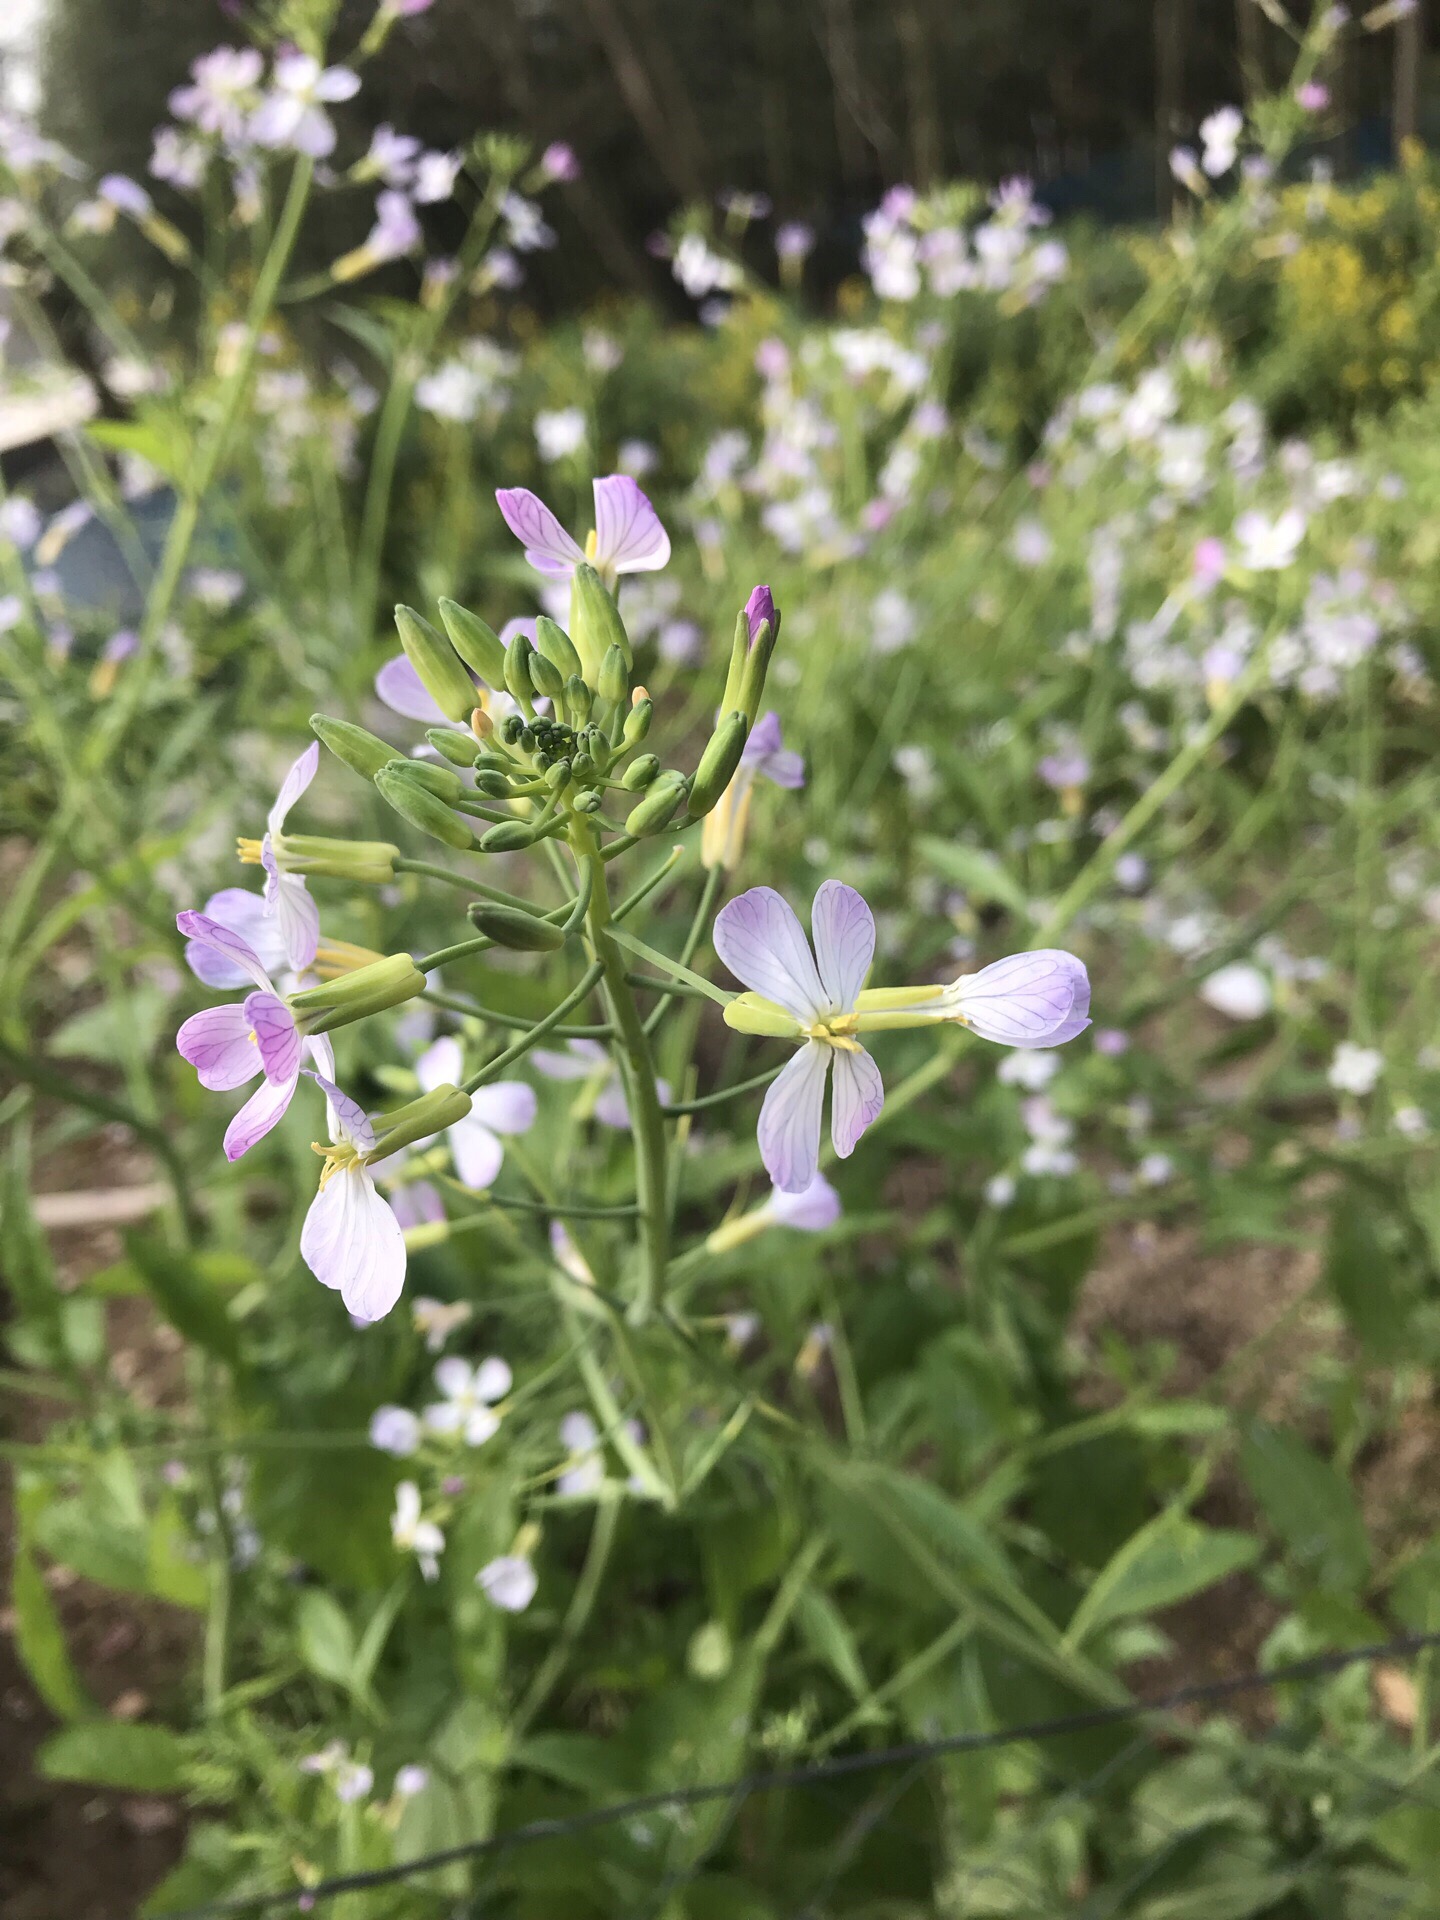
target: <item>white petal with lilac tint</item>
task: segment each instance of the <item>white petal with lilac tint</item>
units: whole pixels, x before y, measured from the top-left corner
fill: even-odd
[[[852,1009],[868,975],[874,957],[875,923],[869,907],[856,890],[834,879],[824,881],[815,895],[812,911],[812,930],[819,973],[832,1006],[843,1011]]]
[[[822,1231],[835,1223],[841,1215],[841,1203],[838,1193],[822,1173],[817,1173],[807,1187],[794,1194],[776,1188],[766,1205],[766,1210],[773,1223],[802,1231]]]
[[[617,1072],[605,1085],[595,1099],[593,1111],[595,1119],[602,1125],[618,1131],[627,1131],[630,1126],[629,1107],[622,1081]]]
[[[525,558],[537,572],[552,577],[570,574],[585,557],[583,550],[563,527],[550,509],[530,490],[523,488],[497,489],[496,499],[507,525],[525,547]]]
[[[525,1082],[508,1080],[495,1082],[478,1090],[472,1097],[470,1118],[501,1134],[516,1134],[526,1132],[535,1121],[538,1104],[535,1090]]]
[[[492,1185],[503,1164],[504,1150],[500,1140],[489,1128],[468,1118],[447,1129],[447,1137],[458,1179],[469,1189],[479,1191]]]
[[[785,789],[794,790],[803,787],[805,782],[803,756],[783,747],[781,725],[778,714],[769,710],[751,730],[741,757],[741,765]]]
[[[796,1053],[768,1089],[759,1119],[757,1133],[762,1160],[774,1185],[783,1192],[799,1193],[809,1186],[817,1173],[826,1075],[834,1049],[819,1041],[809,1041]]]
[[[510,1613],[524,1611],[532,1601],[538,1586],[538,1578],[530,1561],[516,1555],[502,1555],[488,1563],[476,1574],[476,1582],[495,1606]]]
[[[825,1008],[826,994],[807,939],[792,909],[774,889],[759,886],[740,895],[726,905],[715,920],[712,939],[717,953],[730,972],[746,987],[777,1004],[807,1027],[819,1018]]]
[[[268,913],[262,895],[238,887],[219,890],[207,900],[202,911],[205,917],[224,926],[249,944],[264,972],[274,974],[286,965],[286,953],[277,925]],[[193,973],[206,984],[222,991],[243,988],[250,984],[254,976],[203,943],[192,939],[187,942],[184,958]]]
[[[186,910],[177,915],[176,925],[182,935],[233,965],[254,985],[264,991],[273,992],[273,986],[258,956],[246,940],[226,926],[202,913],[192,910]]]
[[[230,1091],[254,1078],[264,1068],[244,1006],[233,1004],[206,1009],[184,1021],[176,1036],[176,1048],[196,1070],[202,1086],[211,1091]]]
[[[429,1093],[441,1086],[458,1084],[462,1067],[462,1051],[458,1041],[450,1035],[436,1040],[415,1062],[415,1070],[422,1092]]]
[[[376,1144],[374,1130],[363,1108],[340,1089],[326,1073],[307,1069],[309,1075],[321,1088],[327,1098],[327,1116],[332,1140],[347,1142],[363,1153],[372,1150]]]
[[[406,1270],[406,1253],[403,1232],[389,1204],[380,1196],[367,1169],[358,1162],[336,1170],[312,1200],[301,1233],[301,1253],[308,1267],[322,1284],[339,1292],[348,1311],[358,1319],[373,1323],[391,1310],[401,1294]]]
[[[609,1056],[598,1042],[580,1039],[568,1042],[565,1051],[536,1048],[530,1054],[530,1060],[546,1077],[560,1082],[582,1080],[610,1070]]]
[[[480,1399],[488,1403],[503,1399],[511,1390],[513,1383],[513,1373],[507,1362],[498,1357],[492,1356],[483,1360],[474,1371],[474,1390]]]
[[[1062,1044],[1089,1026],[1090,985],[1084,965],[1065,951],[1045,949],[1007,957],[970,976],[964,976],[948,991],[966,1023],[981,1037],[1011,1047],[1048,1047]]]
[[[863,1132],[879,1116],[884,1104],[883,1082],[877,1065],[864,1049],[835,1049],[832,1091],[831,1136],[835,1153],[842,1158],[849,1157]]]
[[[289,812],[311,784],[317,772],[319,761],[319,741],[311,744],[296,760],[289,769],[267,818],[267,828],[272,835],[281,832]]]
[[[303,1045],[293,1015],[286,1003],[271,993],[257,992],[249,995],[243,1004],[243,1015],[251,1027],[267,1079],[273,1083],[293,1081],[299,1073]]]
[[[392,711],[403,717],[428,726],[436,725],[454,729],[458,724],[444,714],[424,686],[410,660],[403,653],[384,664],[375,676],[374,687],[376,695]]]
[[[303,877],[280,871],[271,836],[268,832],[261,843],[261,863],[266,874],[264,897],[267,910],[274,916],[291,969],[302,971],[313,963],[319,940],[319,908],[309,893]]]
[[[233,1162],[244,1155],[273,1129],[285,1115],[298,1084],[298,1076],[282,1082],[265,1081],[232,1118],[224,1134],[223,1148],[228,1161]]]
[[[649,499],[629,475],[614,475],[593,480],[597,567],[619,574],[662,569],[671,557],[671,542]]]

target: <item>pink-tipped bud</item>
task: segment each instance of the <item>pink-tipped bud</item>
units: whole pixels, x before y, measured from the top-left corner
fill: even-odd
[[[757,640],[762,625],[769,623],[772,640],[778,632],[779,616],[770,587],[762,584],[754,587],[746,603],[745,612],[748,624],[751,645]]]

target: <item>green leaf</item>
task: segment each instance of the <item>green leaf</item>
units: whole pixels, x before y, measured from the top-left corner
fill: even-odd
[[[1370,1564],[1369,1544],[1359,1505],[1349,1483],[1291,1432],[1256,1422],[1246,1431],[1241,1448],[1241,1466],[1252,1493],[1273,1528],[1302,1568],[1320,1585],[1350,1594],[1360,1591],[1367,1581]]]
[[[309,1588],[302,1594],[297,1611],[297,1643],[301,1658],[314,1674],[347,1689],[351,1682],[356,1654],[354,1634],[347,1616],[331,1595],[319,1588]]]
[[[103,999],[64,1022],[50,1039],[49,1052],[57,1058],[84,1058],[118,1065],[135,1056],[148,1056],[155,1048],[169,1014],[171,996],[165,988],[142,981],[133,985],[122,999]]]
[[[195,1556],[193,1537],[186,1526],[177,1503],[170,1497],[160,1502],[150,1523],[148,1539],[147,1570],[148,1591],[171,1604],[203,1612],[209,1603],[210,1575],[204,1560]]]
[[[53,1735],[41,1748],[37,1762],[39,1771],[45,1778],[80,1782],[143,1793],[164,1793],[179,1790],[185,1778],[186,1748],[177,1735],[165,1727],[149,1724],[99,1720],[70,1725]]]
[[[1028,921],[1030,917],[1029,903],[1023,889],[993,855],[975,847],[926,835],[919,838],[918,847],[919,856],[933,869],[978,901],[1002,906],[1020,919]]]
[[[1405,1354],[1417,1292],[1413,1272],[1400,1249],[1383,1238],[1373,1209],[1354,1193],[1346,1193],[1333,1211],[1326,1254],[1325,1280],[1356,1337],[1371,1354],[1382,1360],[1395,1360]]]
[[[1122,1546],[1100,1572],[1076,1610],[1066,1634],[1066,1643],[1077,1647],[1111,1623],[1131,1616],[1148,1614],[1175,1604],[1221,1581],[1259,1558],[1260,1543],[1250,1535],[1230,1530],[1212,1529],[1175,1512],[1160,1515]]]
[[[801,1634],[812,1653],[830,1668],[856,1701],[867,1699],[871,1691],[853,1636],[838,1608],[823,1590],[808,1585],[800,1595],[796,1608],[796,1622]]]
[[[93,1488],[83,1496],[54,1500],[38,1513],[34,1531],[35,1543],[51,1558],[96,1583],[125,1591],[149,1592],[149,1544],[147,1531],[106,1510]]]
[[[16,1546],[12,1571],[11,1602],[15,1615],[14,1644],[24,1666],[44,1703],[61,1719],[81,1719],[96,1712],[71,1662],[63,1629],[34,1556],[23,1536]]]
[[[188,1340],[234,1368],[241,1362],[240,1335],[223,1302],[193,1256],[174,1251],[155,1238],[131,1232],[124,1237],[127,1254],[165,1318]]]
[[[189,462],[189,440],[179,419],[160,414],[152,414],[143,421],[97,420],[90,422],[86,429],[87,436],[97,444],[109,450],[137,455],[170,479],[181,482],[185,477]]]

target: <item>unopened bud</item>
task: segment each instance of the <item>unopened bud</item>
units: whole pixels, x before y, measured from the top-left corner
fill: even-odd
[[[435,727],[426,730],[426,739],[431,747],[454,766],[469,769],[474,765],[475,743],[471,735],[452,728]]]
[[[620,648],[628,671],[633,659],[632,649],[616,604],[606,589],[597,571],[587,562],[576,566],[572,581],[571,637],[583,666],[584,677],[594,685],[604,659],[611,646]]]
[[[399,756],[393,756],[387,764],[387,771],[419,786],[451,807],[467,792],[465,784],[451,768],[439,766],[431,762]]]
[[[534,825],[517,820],[498,823],[490,827],[478,843],[484,852],[500,852],[520,850],[533,844],[537,836]]]
[[[573,724],[578,728],[583,727],[590,717],[593,701],[593,691],[582,678],[572,675],[566,682],[564,690],[565,702]]]
[[[642,688],[637,690],[622,731],[622,742],[627,747],[633,747],[641,743],[648,735],[653,715],[653,704]]]
[[[329,837],[286,834],[272,837],[272,845],[281,869],[292,873],[343,878],[356,883],[383,885],[395,879],[394,862],[399,856],[399,849],[389,842],[357,842]]]
[[[493,798],[506,799],[514,797],[514,788],[508,774],[489,769],[481,769],[476,772],[476,789]]]
[[[320,714],[311,715],[310,724],[313,732],[332,753],[350,768],[368,780],[394,757],[394,748],[365,729],[347,721]]]
[[[602,803],[602,797],[600,793],[592,788],[578,795],[573,802],[574,810],[582,814],[593,815],[600,810]]]
[[[540,652],[532,650],[528,656],[528,670],[530,680],[536,692],[553,701],[562,691],[565,678],[555,663]]]
[[[638,838],[657,831],[666,826],[686,797],[688,783],[683,775],[672,770],[664,773],[652,784],[641,801],[626,818],[625,829],[627,833]]]
[[[627,700],[629,692],[629,662],[625,649],[613,644],[604,655],[599,671],[598,690],[602,698],[609,701],[615,706],[621,706]]]
[[[528,661],[533,650],[524,633],[516,633],[506,649],[504,664],[504,682],[512,697],[528,714],[532,702],[533,690]]]
[[[495,731],[494,722],[489,713],[480,705],[472,710],[469,719],[470,730],[475,739],[483,744]]]
[[[375,786],[384,799],[405,819],[419,830],[457,849],[469,849],[474,843],[474,837],[468,824],[442,801],[394,765],[381,769],[375,777]]]
[[[661,772],[661,761],[652,753],[640,756],[629,765],[621,779],[621,786],[628,791],[640,791],[649,787]]]
[[[475,688],[450,643],[414,610],[401,605],[394,610],[397,628],[405,652],[426,690],[449,719],[465,723],[475,704]]]
[[[466,911],[478,931],[502,946],[522,951],[555,951],[564,945],[567,936],[560,926],[531,914],[497,904],[476,901]]]
[[[690,818],[699,818],[710,812],[725,793],[738,767],[749,732],[749,726],[743,713],[733,712],[725,716],[708,743],[693,779],[688,804]]]
[[[541,613],[536,619],[536,649],[559,670],[562,682],[575,678],[583,678],[580,656],[570,638],[553,619]]]
[[[505,647],[486,622],[450,599],[443,598],[438,601],[438,611],[454,649],[467,666],[493,690],[504,684]]]

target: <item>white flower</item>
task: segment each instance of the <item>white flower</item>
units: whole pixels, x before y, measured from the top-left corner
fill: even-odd
[[[417,1416],[408,1409],[392,1405],[386,1405],[377,1409],[370,1422],[369,1433],[371,1445],[397,1458],[407,1457],[417,1452],[421,1439],[421,1423]]]
[[[1374,1089],[1383,1067],[1383,1055],[1377,1050],[1358,1046],[1345,1040],[1338,1045],[1327,1074],[1328,1083],[1335,1090],[1359,1096],[1367,1095]]]
[[[998,1209],[1003,1209],[1011,1205],[1015,1197],[1017,1186],[1015,1179],[1007,1174],[997,1174],[987,1181],[984,1188],[984,1197],[988,1204]]]
[[[1200,164],[1209,178],[1220,178],[1234,166],[1238,153],[1238,143],[1244,128],[1243,114],[1232,105],[1218,109],[1201,122],[1199,131],[1203,150]]]
[[[423,1577],[432,1582],[438,1575],[438,1556],[444,1551],[445,1537],[439,1525],[422,1518],[421,1497],[416,1483],[406,1480],[397,1485],[395,1510],[392,1520],[392,1543],[399,1552],[412,1552],[416,1555]]]
[[[476,1583],[496,1607],[508,1612],[522,1612],[528,1607],[537,1590],[538,1579],[531,1561],[518,1555],[509,1554],[500,1556],[483,1566],[476,1575]]]
[[[412,1309],[413,1325],[424,1336],[427,1348],[432,1353],[439,1352],[450,1335],[470,1318],[472,1310],[467,1302],[443,1303],[426,1295],[414,1299]]]
[[[537,411],[534,420],[535,439],[541,458],[548,462],[558,461],[580,451],[586,443],[587,423],[583,408],[572,407],[567,409]]]
[[[1270,1011],[1273,1004],[1273,990],[1268,976],[1254,965],[1244,962],[1235,962],[1219,969],[1200,984],[1199,995],[1205,1003],[1233,1020],[1242,1021],[1258,1019]]]
[[[509,1366],[501,1359],[490,1357],[473,1368],[463,1359],[453,1355],[441,1361],[435,1369],[435,1381],[446,1399],[424,1409],[424,1426],[437,1434],[462,1436],[468,1446],[481,1446],[497,1432],[501,1421],[492,1404],[506,1397],[514,1382]]]
[[[1003,1084],[1020,1086],[1031,1092],[1042,1091],[1060,1069],[1061,1061],[1056,1051],[1018,1049],[1008,1052],[1000,1062],[996,1078]]]
[[[1234,533],[1240,548],[1240,564],[1251,571],[1280,571],[1293,563],[1306,531],[1306,519],[1298,507],[1287,507],[1272,523],[1264,514],[1252,509],[1241,514],[1235,522]]]

